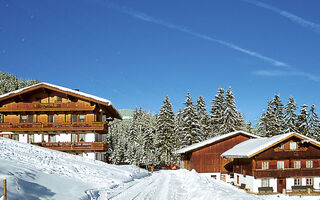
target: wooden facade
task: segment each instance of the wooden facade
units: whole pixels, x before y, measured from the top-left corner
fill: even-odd
[[[41,83],[33,86],[6,94],[0,96],[0,136],[9,132],[8,138],[20,140],[22,138],[26,137],[25,142],[36,143],[40,146],[68,152],[90,152],[107,151],[108,145],[100,139],[108,133],[108,122],[116,118],[122,119],[117,111],[108,100],[107,100],[74,90],[45,83]],[[84,135],[81,142],[74,140],[74,134],[79,135]],[[64,136],[64,141],[55,141],[55,138],[62,135]],[[90,142],[85,141],[85,135],[90,133]],[[40,140],[35,141],[34,136],[41,134]]]
[[[258,188],[259,191],[265,187],[259,182],[251,182],[248,180],[260,180],[270,188],[274,187],[273,192],[283,192],[283,190],[292,191],[295,187],[302,188],[320,189],[320,147],[319,143],[310,140],[298,134],[292,133],[287,137],[274,143],[266,148],[259,150],[255,153],[246,157],[241,156],[237,157],[233,155],[233,172],[235,175],[237,180],[235,184],[251,185],[251,190]],[[229,152],[226,152],[226,158],[231,158],[231,156],[227,156]],[[241,175],[242,181],[238,179]],[[306,182],[302,183],[302,180],[307,180]],[[254,185],[258,183],[261,185],[256,186]],[[234,150],[235,152],[237,149],[237,145]],[[248,176],[253,178],[246,179]]]
[[[231,136],[223,137],[213,142],[197,148],[189,150],[189,151],[181,153],[184,168],[189,170],[193,169],[200,173],[227,173],[233,170],[230,164],[231,159],[222,158],[221,155],[224,152],[230,149],[236,145],[253,137],[249,135],[244,132],[234,132],[236,133],[229,135]]]

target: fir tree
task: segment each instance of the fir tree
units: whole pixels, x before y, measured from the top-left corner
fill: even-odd
[[[219,88],[215,97],[212,101],[211,112],[211,132],[210,137],[217,136],[215,135],[219,135],[222,133],[221,126],[223,126],[223,118],[225,107],[225,101],[224,90],[221,88]]]
[[[297,118],[297,114],[295,113],[297,108],[297,106],[293,97],[290,97],[287,104],[285,106],[284,112],[285,118],[284,116],[285,126],[285,131],[286,133],[290,132],[294,132],[297,131],[297,124],[296,126]]]
[[[308,107],[308,105],[305,105],[305,104],[300,107],[302,107],[300,111],[300,113],[297,118],[297,128],[298,132],[304,135],[307,135],[309,130],[309,123],[308,125],[309,119],[308,121],[309,117],[309,114],[307,109]]]
[[[165,158],[165,162],[168,163],[170,162],[170,157],[172,152],[174,139],[174,126],[175,128],[174,119],[174,114],[172,110],[172,106],[168,97],[169,96],[166,96],[160,109],[160,112],[157,118],[158,129],[157,132],[158,136],[159,150],[164,157]]]
[[[202,96],[202,95],[197,99],[197,103],[195,106],[196,114],[197,114],[200,121],[200,140],[204,140],[209,138],[210,128],[210,119],[206,109],[206,104]]]
[[[182,116],[183,122],[181,130],[183,135],[182,145],[185,146],[192,145],[190,144],[196,143],[201,141],[200,132],[199,118],[196,114],[192,99],[190,95],[190,93],[188,90],[187,98],[184,104],[185,104],[185,108],[183,109]]]
[[[319,136],[319,130],[320,132],[319,123],[319,117],[317,113],[315,111],[315,105],[312,105],[310,109],[310,115],[308,123],[309,127],[309,128],[308,132],[306,136],[317,139]]]

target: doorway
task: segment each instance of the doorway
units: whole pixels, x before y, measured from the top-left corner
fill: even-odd
[[[282,193],[282,190],[285,189],[286,189],[286,178],[277,178],[277,191],[278,193]]]

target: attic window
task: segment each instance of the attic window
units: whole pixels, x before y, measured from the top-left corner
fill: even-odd
[[[279,149],[284,149],[284,143],[281,143],[279,147]]]
[[[59,97],[58,95],[57,100],[58,102],[62,102],[62,97]]]
[[[290,142],[290,150],[297,150],[297,143],[295,142]]]

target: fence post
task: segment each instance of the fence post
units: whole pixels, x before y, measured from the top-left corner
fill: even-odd
[[[3,200],[7,200],[7,192],[6,189],[7,191],[6,186],[6,179],[3,179]]]

